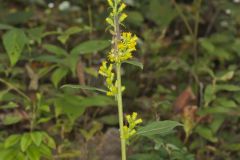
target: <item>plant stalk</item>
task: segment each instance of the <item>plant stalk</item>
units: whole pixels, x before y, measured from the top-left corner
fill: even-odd
[[[117,78],[117,85],[118,91],[117,98],[118,106],[119,122],[120,131],[121,147],[121,152],[122,160],[126,160],[126,142],[124,138],[123,137],[123,112],[122,97],[122,93],[121,76],[121,64],[119,63],[116,64]]]
[[[117,87],[118,91],[117,98],[118,107],[119,123],[120,132],[121,148],[121,154],[122,160],[126,160],[127,159],[126,152],[126,142],[123,136],[124,136],[123,125],[124,127],[123,120],[123,111],[122,96],[122,92],[121,75],[121,62],[117,63],[116,62],[116,66],[117,82]],[[115,34],[113,39],[114,41],[114,54],[117,55],[118,53],[118,43],[121,39],[120,27],[119,22],[119,15],[116,13],[114,16],[114,30]],[[117,10],[117,6],[118,6],[117,0],[114,0],[115,6],[115,11]]]

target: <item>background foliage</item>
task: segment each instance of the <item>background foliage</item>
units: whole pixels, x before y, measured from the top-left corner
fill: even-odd
[[[109,145],[118,144],[116,128],[118,124],[115,100],[95,92],[84,91],[60,87],[68,83],[94,86],[101,88],[102,81],[98,76],[98,68],[110,45],[110,38],[106,31],[105,17],[109,14],[105,0],[73,0],[69,1],[29,0],[0,0],[0,33],[1,37],[0,56],[0,160],[71,159],[107,159],[105,152],[113,160],[118,159],[118,151],[107,151]],[[240,78],[239,66],[240,50],[240,0],[125,0],[129,7],[127,11],[128,17],[126,27],[139,36],[137,58],[145,65],[143,70],[124,63],[123,83],[126,87],[124,94],[125,112],[138,111],[146,124],[152,121],[169,119],[178,121],[183,124],[183,129],[178,128],[175,133],[164,133],[159,130],[159,136],[146,135],[142,138],[133,139],[129,148],[130,160],[159,160],[163,159],[180,160],[222,160],[235,160],[240,158],[239,116],[240,92],[239,82]]]

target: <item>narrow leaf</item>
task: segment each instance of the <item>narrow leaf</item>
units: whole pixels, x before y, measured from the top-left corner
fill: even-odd
[[[60,88],[66,88],[67,87],[75,89],[89,90],[93,91],[97,91],[105,93],[108,92],[106,90],[94,87],[87,86],[81,85],[75,85],[68,84],[64,85]]]
[[[144,67],[142,63],[137,61],[132,61],[128,60],[130,61],[126,61],[122,62],[125,63],[133,65],[138,67],[142,69],[143,71],[143,67]]]
[[[92,53],[103,50],[103,49],[107,48],[110,44],[111,43],[107,40],[89,40],[91,41],[87,41],[82,43],[78,45],[74,48],[71,50],[71,54],[74,55],[79,55]]]
[[[137,134],[140,135],[145,136],[160,135],[164,135],[171,132],[174,128],[178,126],[182,126],[183,125],[178,122],[174,121],[166,120],[167,121],[163,121],[153,122],[145,126],[138,129]]]
[[[233,92],[240,91],[240,86],[236,85],[226,84],[220,84],[216,86],[216,90],[219,91],[226,91]]]
[[[64,67],[60,68],[59,68],[54,71],[51,77],[51,81],[52,81],[55,87],[58,87],[58,85],[61,81],[68,73],[69,70],[66,68],[62,68]]]
[[[212,130],[206,127],[202,126],[198,126],[195,131],[201,136],[206,139],[214,143],[216,143],[218,141],[217,137],[214,136]]]
[[[50,52],[55,54],[59,56],[64,56],[68,55],[67,52],[67,51],[62,48],[55,45],[50,44],[46,44],[42,46],[44,47],[43,48]]]

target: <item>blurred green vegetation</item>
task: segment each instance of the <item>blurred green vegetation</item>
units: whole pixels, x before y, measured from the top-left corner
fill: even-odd
[[[103,81],[98,75],[98,68],[102,60],[108,52],[111,38],[106,29],[105,19],[108,14],[107,2],[103,0],[71,0],[67,1],[59,0],[0,0],[0,33],[1,37],[0,52],[0,160],[16,160],[67,159],[106,160],[92,148],[104,149],[106,145],[114,145],[106,143],[105,134],[110,129],[118,127],[118,121],[115,100],[93,91],[86,91],[60,87],[65,84],[76,84],[87,85],[101,88]],[[139,37],[138,50],[134,55],[145,65],[143,70],[124,63],[123,78],[123,83],[126,87],[124,93],[125,113],[137,111],[146,124],[152,121],[169,119],[179,121],[184,125],[183,129],[177,128],[175,132],[167,135],[151,136],[133,139],[129,148],[129,160],[235,160],[240,159],[240,73],[239,69],[240,49],[240,0],[126,0],[128,17],[126,25],[122,29],[126,27]]]

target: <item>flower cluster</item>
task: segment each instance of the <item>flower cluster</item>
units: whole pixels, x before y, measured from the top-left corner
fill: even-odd
[[[126,4],[121,2],[121,0],[117,0],[117,3],[113,3],[113,0],[108,0],[108,3],[111,8],[112,8],[112,12],[110,13],[109,17],[106,18],[107,23],[109,24],[113,27],[115,27],[115,26],[114,22],[119,23],[121,23],[127,18],[127,14],[122,12],[124,11],[123,10],[126,8]],[[116,15],[120,18],[116,19],[119,21],[117,22],[115,21],[114,17]]]
[[[127,126],[126,124],[123,128],[124,131],[123,138],[127,140],[132,137],[132,136],[136,134],[136,129],[135,129],[138,124],[142,123],[142,119],[138,118],[140,119],[137,118],[137,113],[135,112],[133,112],[132,115],[128,115],[127,114],[126,119],[129,125]]]
[[[106,85],[109,91],[107,93],[108,96],[114,96],[116,95],[118,91],[117,89],[116,82],[114,83],[113,84],[114,78],[115,77],[113,71],[112,73],[113,68],[113,64],[111,64],[108,66],[107,67],[107,63],[108,62],[104,61],[103,60],[102,65],[99,70],[99,74],[100,74],[105,77],[106,77]]]
[[[100,68],[99,72],[102,76],[106,77],[106,85],[108,89],[107,94],[109,96],[116,96],[118,92],[117,82],[119,81],[113,79],[115,78],[114,74],[112,71],[114,63],[115,65],[132,58],[132,54],[136,49],[137,40],[137,36],[132,34],[128,32],[124,32],[120,35],[119,24],[121,24],[127,17],[127,15],[123,12],[126,7],[126,4],[121,1],[123,0],[108,0],[108,3],[111,9],[111,11],[110,15],[106,18],[106,22],[110,25],[110,33],[114,34],[113,35],[113,39],[112,42],[114,46],[108,54],[108,59],[111,63],[108,67],[106,61],[103,62],[101,67]],[[126,88],[122,86],[121,91],[122,91]]]
[[[136,50],[137,38],[137,36],[136,35],[132,35],[132,33],[128,32],[123,32],[121,36],[121,40],[117,45],[118,50],[117,51],[117,55],[114,51],[114,49],[111,50],[108,55],[109,60],[112,62],[120,63],[121,62],[129,59],[132,58],[132,52]]]

